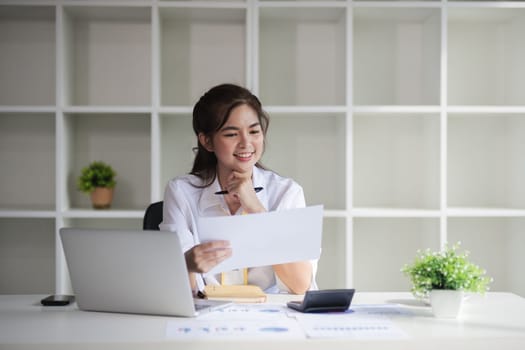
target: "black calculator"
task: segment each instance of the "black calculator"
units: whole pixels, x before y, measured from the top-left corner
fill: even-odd
[[[331,289],[329,290],[307,291],[302,301],[291,301],[287,303],[287,306],[295,310],[305,313],[338,312],[345,312],[349,307],[356,289]]]

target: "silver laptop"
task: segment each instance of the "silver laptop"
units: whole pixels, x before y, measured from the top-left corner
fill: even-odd
[[[228,302],[204,300],[193,298],[183,253],[177,235],[172,232],[132,230],[114,230],[62,228],[60,234],[78,307],[83,310],[180,316],[190,317],[227,306]]]

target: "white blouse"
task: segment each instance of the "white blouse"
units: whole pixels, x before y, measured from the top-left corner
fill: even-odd
[[[203,184],[201,179],[193,175],[184,175],[171,179],[165,189],[163,212],[163,221],[159,226],[160,230],[176,232],[180,240],[184,252],[200,242],[197,224],[198,217],[204,217],[230,215],[228,207],[223,197],[214,193],[221,190],[217,177],[210,186],[203,188],[195,187]],[[267,211],[273,211],[296,208],[305,207],[304,193],[302,187],[291,179],[282,177],[273,172],[254,167],[252,180],[254,187],[263,187],[263,190],[256,194],[260,201]],[[271,266],[248,268],[248,283],[259,286],[268,293],[283,292],[291,292],[286,286],[275,274]],[[217,275],[209,274],[197,275],[197,286],[201,291],[205,284],[219,284]],[[309,289],[317,289],[315,278],[317,267],[317,260],[312,260],[312,281]],[[240,216],[242,208],[235,214]]]

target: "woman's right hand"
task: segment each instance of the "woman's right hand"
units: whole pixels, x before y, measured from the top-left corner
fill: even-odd
[[[232,250],[229,241],[212,241],[210,242],[202,243],[195,246],[185,252],[185,256],[188,272],[192,273],[205,273],[209,271],[214,267],[232,255]]]

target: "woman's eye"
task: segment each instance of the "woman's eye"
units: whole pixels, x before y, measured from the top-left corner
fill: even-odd
[[[260,133],[260,130],[252,130],[251,129],[250,134],[256,134]]]
[[[234,137],[237,135],[234,133],[227,133],[229,134],[224,134],[225,137]]]

